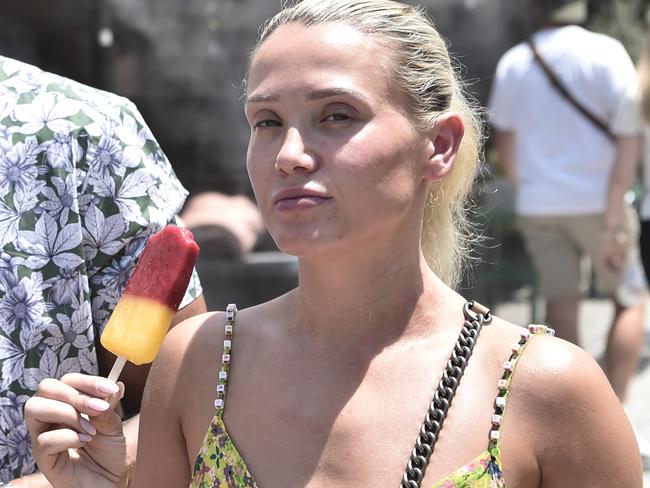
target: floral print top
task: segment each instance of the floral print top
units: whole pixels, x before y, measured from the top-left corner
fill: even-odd
[[[236,309],[235,305],[228,305],[224,349],[215,405],[216,411],[204,439],[202,446],[195,462],[190,488],[259,488],[229,435],[223,420],[228,377],[230,366],[232,339],[235,321]],[[554,330],[540,325],[530,325],[527,330],[522,328],[520,339],[512,348],[512,355],[504,364],[504,372],[498,383],[488,447],[485,451],[471,461],[436,483],[430,488],[505,488],[499,442],[499,434],[508,396],[510,382],[517,363],[524,351],[532,334],[554,335]],[[398,482],[386,484],[396,486]]]
[[[188,194],[174,174],[170,164],[134,105],[127,99],[91,88],[0,55],[0,482],[36,471],[28,433],[23,417],[23,405],[35,391],[40,380],[49,377],[58,378],[69,372],[98,374],[95,341],[118,299],[148,236],[173,220]],[[196,271],[182,305],[189,303],[202,293]]]

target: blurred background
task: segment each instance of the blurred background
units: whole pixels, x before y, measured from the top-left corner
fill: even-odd
[[[248,131],[242,112],[242,84],[248,55],[255,41],[260,23],[279,9],[279,0],[72,0],[3,2],[0,8],[0,51],[4,54],[39,66],[45,69],[131,98],[138,106],[172,162],[180,179],[191,192],[214,190],[232,193],[249,192],[243,164]],[[473,92],[481,101],[485,101],[496,62],[505,50],[530,32],[526,10],[528,0],[425,0],[418,2],[429,10],[465,70]],[[634,55],[643,28],[641,11],[646,0],[593,0],[591,24],[622,39]]]
[[[280,9],[281,0],[59,0],[54,3],[44,0],[5,1],[0,8],[0,53],[131,99],[136,103],[173,165],[180,180],[192,195],[208,191],[252,196],[244,165],[248,131],[242,108],[243,85],[248,56],[257,36],[260,23]],[[527,302],[529,319],[538,320],[534,274],[513,223],[512,190],[501,176],[500,168],[488,141],[485,170],[477,189],[475,219],[483,227],[486,239],[476,253],[478,259],[462,285],[463,291],[493,306],[511,300]],[[441,33],[448,41],[474,96],[485,105],[495,67],[501,54],[532,31],[528,12],[529,0],[424,0],[404,2],[422,5],[431,13]],[[278,254],[268,235],[259,240],[253,256],[244,256],[245,271],[212,257],[201,262],[210,307],[223,308],[228,299],[238,299],[243,307],[279,294],[295,282],[295,261]],[[591,0],[588,27],[618,37],[636,60],[645,27],[645,12],[650,0]]]

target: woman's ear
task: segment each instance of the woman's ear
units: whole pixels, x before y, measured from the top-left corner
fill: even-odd
[[[429,135],[430,139],[428,146],[430,152],[424,174],[425,179],[431,181],[437,181],[443,178],[451,169],[456,157],[464,132],[464,124],[460,115],[454,112],[442,113],[438,118],[434,126],[431,130]]]

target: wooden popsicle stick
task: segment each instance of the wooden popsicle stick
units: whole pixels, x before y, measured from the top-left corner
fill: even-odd
[[[127,358],[122,356],[118,356],[107,378],[115,383],[116,383],[126,363]]]

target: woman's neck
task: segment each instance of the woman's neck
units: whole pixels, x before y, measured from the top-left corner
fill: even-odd
[[[300,286],[292,296],[293,317],[297,320],[290,326],[310,340],[325,347],[359,346],[372,349],[386,347],[402,339],[414,339],[430,334],[438,322],[436,318],[440,304],[458,296],[435,276],[421,255],[408,258],[394,252],[384,256],[374,255],[367,249],[357,255],[307,259],[303,258],[300,265]]]

